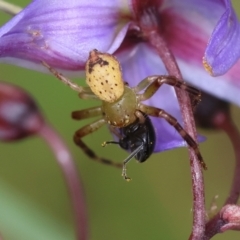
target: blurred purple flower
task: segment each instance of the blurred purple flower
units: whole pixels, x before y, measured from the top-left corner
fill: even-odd
[[[35,102],[33,100],[28,94],[21,89],[8,83],[0,82],[0,141],[15,141],[32,135],[38,133],[44,124],[44,121]]]
[[[23,89],[12,84],[0,81],[0,141],[5,142],[17,141],[30,136],[36,135],[44,139],[55,155],[55,158],[61,169],[69,192],[73,213],[75,220],[75,228],[77,236],[77,239],[87,239],[88,230],[88,226],[86,209],[84,195],[76,166],[67,147],[60,137],[51,126],[47,123],[33,98]]]
[[[89,0],[72,0],[67,2],[62,0],[55,1],[51,0],[35,0],[10,21],[0,29],[0,61],[40,70],[44,70],[39,61],[43,60],[53,67],[70,72],[79,72],[83,70],[90,50],[95,48],[103,52],[114,53],[122,64],[124,78],[131,86],[135,86],[141,80],[150,75],[167,74],[165,67],[154,48],[145,41],[138,30],[138,22],[142,19],[143,9],[153,8],[157,11],[161,33],[174,55],[186,81],[202,89],[219,97],[240,105],[240,82],[236,80],[240,73],[239,67],[235,67],[225,75],[214,79],[203,68],[202,61],[204,55],[204,64],[214,74],[224,73],[233,65],[237,58],[228,59],[230,45],[237,44],[237,33],[233,34],[239,27],[237,20],[232,9],[230,0],[186,0],[182,1],[176,0],[162,0],[134,1],[108,0],[103,1]],[[155,151],[160,151],[186,145],[185,143],[174,129],[163,120],[152,118],[157,134],[157,141]],[[175,117],[182,123],[182,119],[174,88],[164,85],[146,104],[162,108]],[[224,70],[219,71],[221,59],[224,59]],[[219,54],[219,48],[223,50],[223,54]],[[224,39],[223,46],[219,38]],[[228,39],[223,33],[228,32]],[[232,22],[229,28],[229,18]],[[205,51],[208,42],[208,47]]]

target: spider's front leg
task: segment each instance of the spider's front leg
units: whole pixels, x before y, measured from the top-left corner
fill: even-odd
[[[207,167],[205,163],[199,150],[198,145],[194,140],[183,128],[176,119],[165,111],[161,109],[141,104],[140,105],[139,107],[141,111],[146,113],[146,114],[151,116],[164,118],[167,122],[175,128],[181,136],[187,143],[195,152],[198,158],[199,162],[204,169],[207,170]]]
[[[122,168],[122,164],[113,162],[114,161],[97,156],[82,140],[83,137],[97,130],[101,127],[106,123],[104,119],[100,119],[96,121],[83,127],[75,132],[74,136],[74,140],[75,144],[79,146],[84,152],[87,156],[93,160],[101,163],[110,165],[118,168]],[[88,109],[80,111],[77,111],[73,112],[72,116],[76,119],[80,119],[79,117],[81,116],[81,119],[98,115],[97,113],[99,110],[99,108],[91,108],[93,109]]]
[[[73,111],[72,114],[72,118],[76,120],[80,120],[93,117],[100,116],[102,115],[102,111],[101,107],[94,107],[90,108],[81,110]]]
[[[197,105],[201,99],[201,92],[197,89],[189,85],[184,82],[173,76],[163,75],[153,75],[155,76],[150,76],[144,79],[135,87],[135,91],[138,92],[146,88],[146,89],[143,94],[138,94],[138,97],[139,101],[143,101],[148,99],[151,98],[162,85],[165,84],[176,87],[183,90],[188,92],[191,96],[191,101],[194,108]]]
[[[93,93],[89,87],[85,87],[79,86],[79,85],[75,83],[71,80],[63,75],[46,63],[47,62],[42,61],[43,66],[44,66],[57,78],[62,82],[68,86],[75,91],[77,91],[79,93],[79,97],[83,99],[98,99],[98,97]]]

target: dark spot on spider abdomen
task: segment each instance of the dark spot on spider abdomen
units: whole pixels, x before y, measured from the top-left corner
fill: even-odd
[[[109,62],[105,60],[103,60],[103,59],[99,57],[100,58],[98,58],[94,61],[90,61],[89,64],[89,74],[91,74],[95,65],[99,64],[101,67],[107,65],[109,65]]]

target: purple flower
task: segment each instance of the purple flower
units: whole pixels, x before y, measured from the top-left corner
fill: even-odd
[[[240,71],[237,64],[224,76],[214,78],[205,71],[202,62],[204,56],[204,66],[215,75],[224,74],[237,60],[239,51],[237,47],[238,31],[239,26],[230,1],[204,0],[187,0],[183,1],[175,0],[124,1],[116,0],[101,1],[91,0],[72,0],[67,2],[62,0],[55,1],[51,0],[35,0],[21,12],[0,29],[0,60],[5,62],[39,70],[44,70],[39,61],[45,61],[53,67],[73,73],[78,73],[83,70],[90,50],[97,49],[102,52],[114,53],[122,65],[124,79],[131,86],[137,85],[141,80],[150,75],[160,75],[167,74],[164,64],[155,50],[139,32],[138,24],[143,18],[143,10],[154,9],[157,15],[159,30],[175,57],[185,80],[203,90],[222,98],[240,105],[240,81],[237,81]],[[156,130],[157,140],[155,151],[160,151],[186,145],[175,129],[162,119],[152,118]],[[182,125],[182,118],[174,89],[169,86],[163,86],[146,104],[164,109],[175,117]],[[233,44],[236,49],[232,50]]]

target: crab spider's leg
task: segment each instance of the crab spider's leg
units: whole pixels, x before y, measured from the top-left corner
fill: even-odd
[[[78,92],[80,93],[78,94],[81,99],[95,99],[99,100],[99,97],[95,95],[89,87],[82,87],[83,91],[82,89],[82,92]]]
[[[89,87],[84,87],[80,86],[72,81],[68,78],[63,75],[46,63],[47,62],[42,61],[43,66],[44,66],[57,78],[62,82],[68,86],[75,91],[77,91],[79,94],[80,98],[87,99],[98,99],[98,97],[93,93]]]
[[[189,85],[184,82],[180,81],[180,80],[173,76],[166,76],[162,75],[164,76],[151,76],[147,78],[142,81],[143,83],[140,82],[138,86],[146,86],[148,81],[150,83],[149,85],[144,92],[145,93],[139,94],[137,94],[139,101],[143,101],[148,99],[153,96],[156,92],[163,84],[167,84],[181,89],[188,92],[189,93],[194,96],[194,99],[192,99],[192,102],[194,106],[200,101],[201,93],[199,90]]]
[[[181,136],[187,143],[195,152],[202,167],[206,170],[207,168],[206,164],[205,164],[201,154],[199,150],[198,145],[194,140],[183,128],[175,118],[163,110],[158,108],[153,107],[140,104],[139,109],[140,107],[140,110],[151,116],[164,118],[168,123],[174,127]]]
[[[88,118],[95,117],[101,115],[102,115],[102,111],[101,107],[94,107],[90,108],[81,110],[73,111],[72,114],[72,118],[76,120],[80,120]]]
[[[143,90],[154,81],[155,81],[157,77],[160,77],[158,76],[150,76],[143,79],[143,80],[139,82],[139,84],[135,87],[133,87],[134,91],[137,93]],[[167,77],[169,76],[165,76],[164,75],[162,76]]]
[[[104,119],[100,119],[90,124],[83,127],[75,132],[74,136],[74,140],[75,144],[79,146],[84,152],[87,156],[93,160],[101,163],[110,165],[118,168],[122,168],[123,165],[120,163],[116,163],[108,159],[103,158],[98,156],[82,141],[82,137],[83,137],[97,130],[105,124],[105,123]]]

